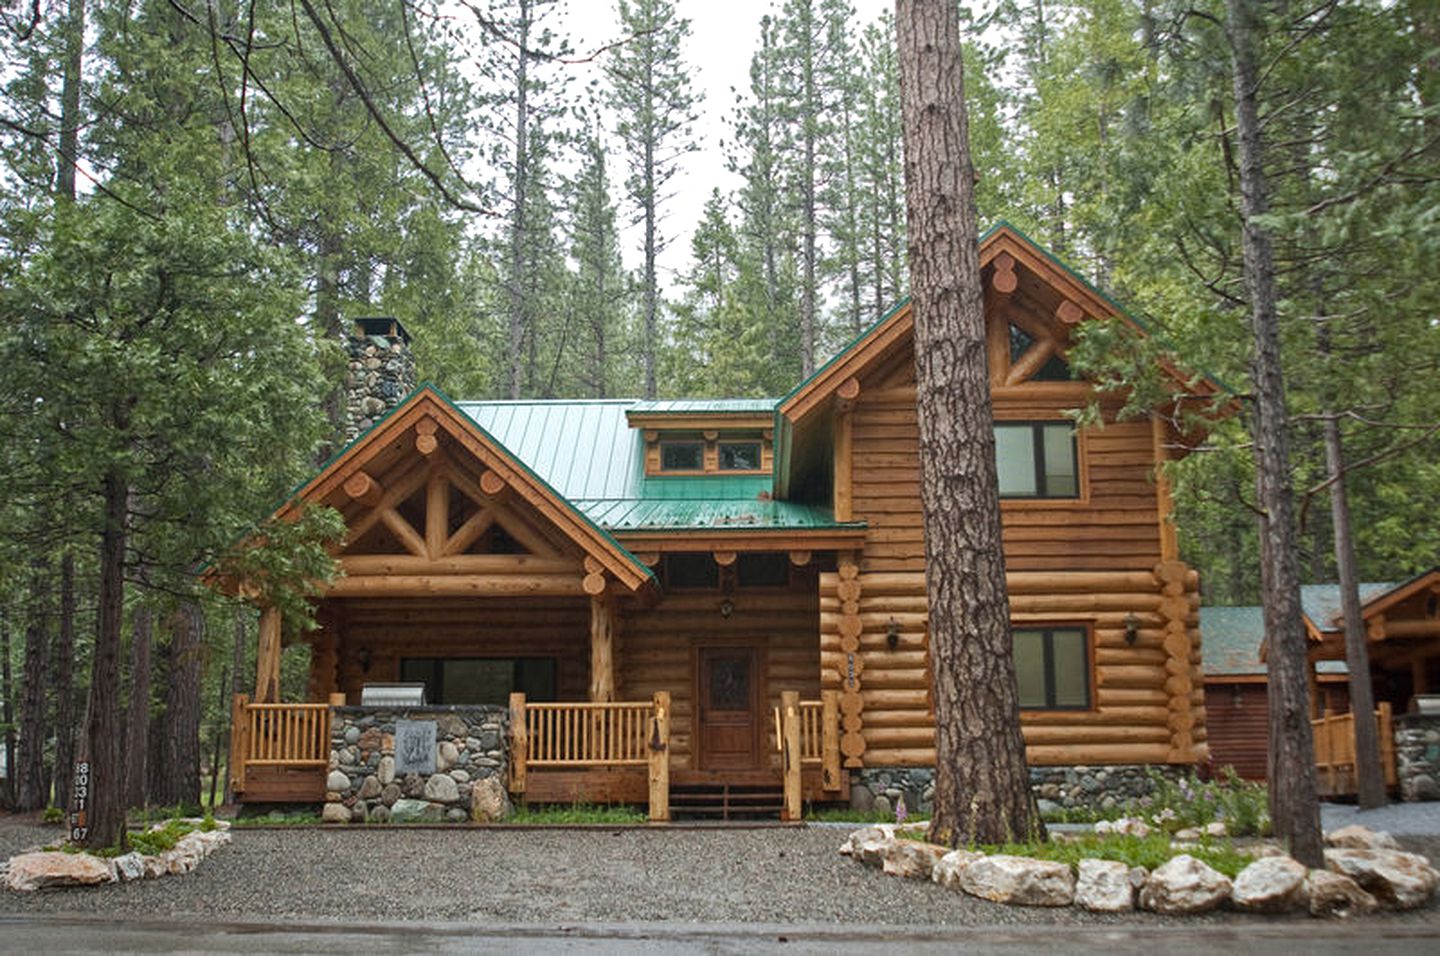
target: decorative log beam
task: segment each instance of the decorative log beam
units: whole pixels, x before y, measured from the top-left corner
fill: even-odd
[[[1055,313],[1055,319],[1068,326],[1072,326],[1080,322],[1084,317],[1084,311],[1075,303],[1067,299],[1061,302]]]
[[[442,553],[446,556],[460,555],[492,526],[495,520],[494,510],[487,508],[477,512],[469,517],[446,542]]]
[[[450,483],[446,476],[437,469],[430,474],[426,490],[425,536],[426,551],[429,557],[433,559],[443,555],[448,537],[449,523]]]
[[[358,471],[344,482],[343,488],[348,497],[368,507],[373,507],[379,504],[382,499],[384,492],[382,485],[370,475],[363,471]]]
[[[809,564],[812,558],[812,553],[808,550],[793,550],[789,552],[789,559],[791,564],[797,567],[803,567]]]
[[[279,609],[266,606],[261,612],[258,632],[255,691],[253,697],[255,703],[275,703],[279,701],[282,618]]]
[[[495,595],[581,597],[585,595],[579,574],[536,573],[505,574],[382,575],[343,577],[331,583],[326,593],[327,597],[375,597],[484,596]]]
[[[579,575],[581,571],[578,563],[571,559],[505,554],[455,554],[432,559],[413,555],[346,555],[339,558],[340,567],[350,576],[372,575],[510,574],[558,574]]]
[[[496,522],[512,537],[530,552],[534,554],[555,557],[561,553],[541,534],[535,530],[511,510],[495,505]]]
[[[614,648],[615,634],[615,610],[614,601],[604,596],[595,596],[591,599],[590,639],[591,663],[590,701],[595,702],[609,702],[615,700]]]
[[[657,551],[643,551],[639,552],[633,552],[635,558],[648,567],[656,567],[660,562],[661,553]]]
[[[493,498],[500,496],[506,490],[508,486],[504,478],[492,470],[487,470],[481,474],[479,481],[480,490],[488,497]]]
[[[430,456],[438,447],[438,439],[436,433],[439,424],[432,418],[424,417],[416,425],[416,433],[415,448],[421,455]]]
[[[368,512],[358,517],[347,533],[347,541],[354,542],[363,537],[374,525],[382,520],[383,509],[394,507],[404,501],[425,484],[429,476],[429,470],[422,465],[411,469],[398,480],[392,480],[379,502]]]
[[[1007,253],[1002,253],[993,260],[994,270],[992,274],[991,285],[996,292],[1007,295],[1015,291],[1018,286],[1018,278],[1014,270],[1016,263],[1014,257]]]
[[[606,575],[602,572],[594,572],[585,575],[581,583],[582,589],[586,594],[596,597],[604,594],[608,585]]]
[[[421,557],[430,557],[425,541],[403,516],[392,507],[383,507],[378,509],[380,521],[390,530],[411,553]]]
[[[1058,352],[1056,340],[1045,336],[1036,340],[1010,367],[1005,377],[1004,384],[1010,386],[1021,384],[1037,373],[1051,357]]]
[[[717,565],[721,567],[728,567],[734,564],[737,559],[737,552],[726,550],[715,551],[712,555]]]
[[[833,453],[833,476],[832,507],[836,521],[849,521],[853,519],[853,415],[849,409],[840,412],[835,419],[835,431]]]

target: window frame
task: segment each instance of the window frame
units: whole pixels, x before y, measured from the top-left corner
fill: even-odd
[[[658,441],[659,451],[659,474],[692,474],[703,473],[705,469],[705,442],[703,438],[669,438]],[[680,447],[683,446],[696,448],[698,455],[698,465],[694,467],[666,467],[665,460],[666,449],[670,447]]]
[[[1041,705],[1029,705],[1016,699],[1022,713],[1090,713],[1096,710],[1095,695],[1096,687],[1094,634],[1092,623],[1046,621],[1024,622],[1012,621],[1010,625],[1012,636],[1012,656],[1014,652],[1014,635],[1020,632],[1040,633],[1042,637],[1042,665],[1044,669],[1045,689],[1045,702]],[[1054,646],[1053,635],[1057,632],[1079,632],[1083,642],[1082,671],[1085,681],[1085,703],[1081,705],[1058,705],[1054,703],[1055,695]]]
[[[764,442],[761,437],[754,438],[721,438],[716,441],[716,472],[724,474],[758,474],[765,473],[764,464]],[[756,464],[753,468],[727,468],[724,464],[723,448],[728,445],[732,446],[745,445],[754,447]]]
[[[1064,419],[996,419],[992,425],[998,447],[998,431],[1003,428],[1030,428],[1032,454],[1031,463],[1037,492],[1033,494],[1017,493],[1007,493],[999,490],[999,464],[997,452],[997,489],[1002,505],[1011,502],[1026,502],[1041,501],[1057,503],[1073,503],[1085,501],[1087,490],[1083,465],[1084,451],[1080,430],[1071,421]],[[1075,493],[1064,495],[1046,494],[1044,428],[1062,426],[1068,428],[1074,471]]]
[[[560,699],[560,676],[559,659],[552,655],[475,655],[424,657],[401,657],[397,664],[397,672],[403,681],[407,679],[405,672],[408,665],[426,665],[432,680],[421,677],[427,688],[427,701],[428,705],[451,706],[468,706],[445,703],[445,676],[446,664],[454,662],[502,662],[510,664],[511,674],[510,684],[512,693],[521,685],[521,667],[526,662],[540,662],[548,665],[553,691],[549,698],[534,694],[530,688],[524,688],[528,698],[542,703]],[[503,701],[498,704],[485,706],[504,706]],[[430,699],[432,690],[434,699]]]

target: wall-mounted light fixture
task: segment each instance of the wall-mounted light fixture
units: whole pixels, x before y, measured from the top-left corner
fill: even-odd
[[[720,602],[719,611],[722,617],[727,619],[733,614],[734,608],[734,604],[729,598],[725,598]]]
[[[1138,640],[1139,629],[1141,621],[1138,616],[1132,611],[1126,615],[1123,621],[1124,629],[1124,635],[1127,645],[1133,646]]]
[[[897,619],[892,616],[887,623],[886,642],[889,649],[894,650],[898,647],[900,634],[900,625]]]
[[[368,674],[370,670],[372,662],[372,654],[369,648],[361,647],[357,653],[357,659],[360,665],[362,672]]]

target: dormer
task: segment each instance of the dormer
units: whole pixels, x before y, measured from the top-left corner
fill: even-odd
[[[769,476],[773,466],[773,399],[675,400],[638,402],[626,411],[630,428],[642,430],[646,477],[749,476]]]

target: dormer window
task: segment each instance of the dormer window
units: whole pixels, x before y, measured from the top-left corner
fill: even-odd
[[[704,470],[704,444],[700,441],[682,441],[666,440],[660,442],[660,471],[684,471],[691,472]]]
[[[759,471],[762,467],[762,446],[760,441],[719,441],[718,446],[718,470],[723,471]]]

